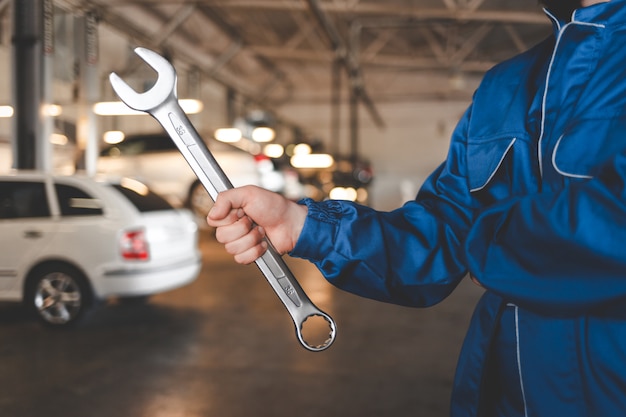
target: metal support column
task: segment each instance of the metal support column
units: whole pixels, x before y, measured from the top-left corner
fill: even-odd
[[[43,26],[42,75],[41,118],[42,122],[41,129],[41,138],[39,142],[39,148],[37,152],[37,160],[41,161],[39,168],[47,172],[54,171],[54,151],[51,137],[54,133],[54,119],[51,113],[52,108],[53,88],[54,42],[54,4],[53,0],[43,0]]]
[[[354,87],[350,89],[350,101],[349,105],[350,109],[350,156],[351,160],[355,165],[358,160],[359,150],[359,98],[360,90]]]
[[[42,142],[42,120],[41,116],[42,96],[42,0],[14,0],[13,5],[13,88],[14,115],[13,120],[13,167],[19,169],[43,169],[41,158],[37,157],[37,150]]]
[[[226,92],[226,125],[230,127],[234,125],[235,120],[237,116],[237,111],[235,107],[236,105],[236,92],[232,87],[227,87]]]
[[[330,110],[331,110],[330,120],[331,130],[330,140],[331,146],[331,150],[336,156],[341,152],[340,141],[341,107],[341,76],[342,64],[340,58],[335,58],[332,67],[332,93]]]
[[[84,162],[84,168],[87,175],[95,175],[97,170],[98,147],[99,143],[97,118],[93,110],[93,106],[99,97],[98,58],[98,41],[97,20],[94,13],[89,12],[77,19],[75,38],[77,65],[79,72],[79,108],[77,124],[77,140],[79,147],[84,153],[84,161],[78,161],[81,168],[80,162]]]

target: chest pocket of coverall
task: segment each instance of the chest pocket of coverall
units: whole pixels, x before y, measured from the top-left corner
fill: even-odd
[[[619,153],[626,154],[626,114],[617,118],[591,119],[581,120],[567,129],[557,141],[553,149],[552,158],[552,166],[560,174],[567,177],[584,179],[591,178],[597,175],[602,166],[608,162]]]
[[[493,138],[469,139],[467,143],[467,170],[468,185],[473,196],[481,200],[481,204],[489,204],[513,195],[520,195],[536,190],[537,182],[533,174],[533,163],[531,158],[533,147],[529,140],[523,136],[503,135]]]

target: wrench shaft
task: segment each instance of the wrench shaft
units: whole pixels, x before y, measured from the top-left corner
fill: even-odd
[[[144,48],[136,48],[135,52],[156,70],[159,76],[155,85],[145,93],[137,93],[114,73],[109,76],[113,87],[123,101],[133,109],[146,112],[153,116],[161,125],[171,138],[191,168],[211,197],[214,202],[219,193],[234,187],[178,103],[176,91],[176,74],[172,65],[161,56]],[[257,265],[289,313],[296,327],[296,334],[301,344],[310,351],[323,351],[330,346],[336,337],[336,326],[331,317],[317,308],[306,295],[282,258],[268,240],[268,250],[255,261]],[[302,334],[302,328],[305,321],[311,316],[321,316],[329,324],[330,330],[328,339],[321,344],[313,346],[305,341]]]
[[[325,349],[334,340],[335,324],[329,316],[317,308],[310,300],[282,258],[268,240],[268,249],[255,263],[290,314],[295,325],[298,338],[306,349],[315,351]],[[209,194],[214,202],[219,193],[233,187],[230,181],[219,164],[215,159],[198,133],[178,104],[170,100],[151,113],[171,137],[173,141]],[[326,345],[318,346],[310,346],[302,337],[302,325],[309,316],[322,316],[329,322],[332,331],[331,336]]]
[[[180,117],[181,109],[166,105],[167,118],[171,123],[167,130],[170,135],[174,134],[173,139],[182,154],[189,153],[192,159],[191,168],[201,181],[214,201],[219,193],[233,187],[226,175],[206,146],[193,126],[188,120],[186,116]],[[288,278],[289,270],[271,245],[265,254],[255,261],[285,306],[289,309],[290,304],[299,308],[302,304],[300,298],[302,291],[298,291],[297,280]],[[155,117],[161,124],[164,119],[159,112],[155,112]]]
[[[215,202],[218,193],[234,187],[218,163],[214,158],[193,126],[178,106],[166,105],[163,112],[155,111],[154,118],[165,126],[164,120],[170,120],[170,125],[164,127],[168,132],[183,155],[188,154],[192,158],[187,158],[193,171],[203,184]],[[293,306],[298,307],[302,306],[301,298],[304,293],[300,288],[295,278],[289,276],[290,271],[273,247],[269,246],[267,252],[255,261],[285,306],[289,309]],[[167,113],[167,118],[162,117],[163,113]]]

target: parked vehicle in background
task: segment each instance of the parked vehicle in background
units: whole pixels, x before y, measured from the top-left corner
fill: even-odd
[[[201,264],[196,223],[188,210],[174,208],[164,199],[136,180],[123,179],[115,183],[79,176],[56,176],[31,172],[0,175],[0,301],[21,301],[45,323],[56,326],[70,325],[82,317],[95,300],[111,297],[143,297],[191,283],[198,275]]]
[[[156,192],[162,195],[175,205],[188,207],[200,217],[205,217],[213,202],[169,136],[164,133],[150,134],[128,136],[120,143],[107,146],[101,150],[97,166],[98,172],[135,178],[145,183]],[[227,144],[215,142],[210,147],[212,153],[234,186],[253,184],[262,186],[264,170],[252,155]]]

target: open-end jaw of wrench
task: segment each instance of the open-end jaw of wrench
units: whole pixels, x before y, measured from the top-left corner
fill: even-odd
[[[139,47],[134,52],[156,71],[158,77],[155,85],[146,92],[138,93],[115,73],[110,73],[110,81],[114,90],[123,102],[135,110],[149,113],[158,121],[169,135],[211,197],[214,202],[219,193],[233,187],[230,181],[211,153],[208,148],[179,105],[177,97],[177,74],[171,63],[155,52]],[[336,325],[331,317],[317,308],[309,299],[281,257],[268,240],[268,250],[255,262],[292,317],[299,342],[309,351],[323,351],[334,342],[336,335]],[[329,336],[323,343],[312,345],[305,340],[302,333],[305,322],[313,316],[321,316],[329,324]]]

